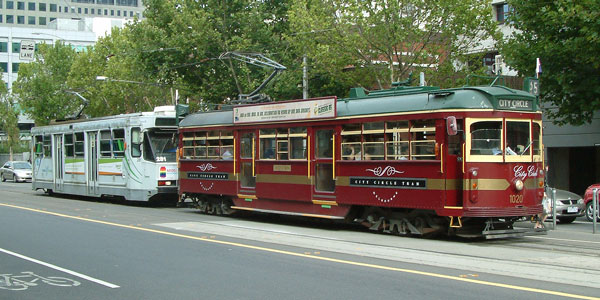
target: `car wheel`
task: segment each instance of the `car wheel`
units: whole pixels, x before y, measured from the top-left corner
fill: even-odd
[[[585,215],[587,220],[591,222],[593,221],[593,204],[591,200],[587,205],[586,208]],[[600,213],[597,212],[597,221],[600,221]],[[600,210],[597,205],[597,211]]]
[[[13,179],[12,177],[13,182],[17,183],[18,182],[18,178],[14,173],[13,175]]]
[[[569,224],[573,222],[576,218],[577,217],[559,217],[558,220],[559,220],[561,224]]]
[[[6,181],[6,179],[4,175],[5,174],[1,174],[1,181],[4,182]]]

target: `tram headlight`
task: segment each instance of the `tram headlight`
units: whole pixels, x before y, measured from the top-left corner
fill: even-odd
[[[524,184],[522,180],[518,179],[514,182],[516,190],[520,191],[523,190]]]

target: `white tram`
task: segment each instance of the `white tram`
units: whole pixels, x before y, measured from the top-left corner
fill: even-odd
[[[176,198],[178,173],[176,158],[177,136],[177,119],[173,106],[158,107],[152,112],[133,113],[89,119],[66,121],[46,126],[32,128],[32,149],[33,171],[32,186],[34,190],[43,189],[49,193],[71,194],[96,197],[107,196],[117,196],[133,201],[147,201],[159,198]]]

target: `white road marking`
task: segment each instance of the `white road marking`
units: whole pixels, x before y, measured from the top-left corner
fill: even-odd
[[[1,248],[0,247],[0,251],[5,253],[22,259],[54,269],[89,281],[111,288],[119,288],[120,286],[101,280],[70,270],[48,263],[32,258]]]
[[[566,239],[556,238],[547,237],[537,236],[530,236],[527,238],[545,239],[550,240],[565,241],[572,242],[587,243],[596,244],[600,244],[600,242],[591,241],[579,240]]]

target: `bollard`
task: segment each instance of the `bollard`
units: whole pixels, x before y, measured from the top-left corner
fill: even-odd
[[[553,222],[552,229],[555,230],[556,228],[556,192],[556,188],[553,188],[552,195],[552,208]]]
[[[598,188],[594,188],[596,189],[593,189],[592,204],[592,208],[593,214],[592,212],[593,224],[593,231],[594,235],[596,233],[596,229],[598,214],[598,193],[599,189]]]

